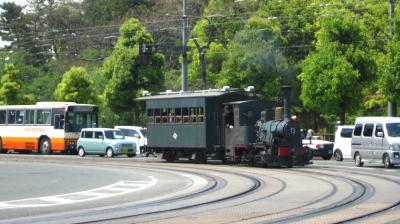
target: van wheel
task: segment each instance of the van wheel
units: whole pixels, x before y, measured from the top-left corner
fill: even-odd
[[[47,138],[43,138],[40,142],[40,153],[44,155],[48,155],[52,153],[51,148],[51,143],[49,139]]]
[[[334,157],[336,161],[343,161],[343,156],[340,150],[338,148],[334,153]]]
[[[356,153],[355,158],[355,165],[358,167],[362,167],[364,164],[362,161],[361,155],[358,153]]]
[[[106,153],[107,157],[111,157],[110,158],[114,156],[114,152],[113,152],[112,148],[107,148]]]
[[[385,168],[393,168],[393,164],[391,163],[390,158],[388,155],[389,154],[385,154],[383,159],[383,163]]]
[[[85,151],[83,147],[79,147],[78,152],[78,154],[80,157],[84,157],[85,155]]]

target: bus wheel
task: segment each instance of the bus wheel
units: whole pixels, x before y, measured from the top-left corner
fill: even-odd
[[[0,137],[0,153],[6,153],[6,150],[3,149],[2,139]]]
[[[40,143],[40,150],[41,154],[48,155],[52,153],[51,148],[51,143],[49,139],[47,138],[43,138]]]

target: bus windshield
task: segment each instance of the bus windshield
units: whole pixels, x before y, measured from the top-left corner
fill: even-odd
[[[400,137],[400,123],[388,123],[387,122],[386,127],[388,134],[388,136],[393,137]]]
[[[98,125],[98,117],[96,113],[75,112],[68,112],[67,115],[65,125],[65,131],[68,132],[78,132],[83,128],[96,128]]]
[[[108,139],[123,139],[124,137],[123,133],[121,131],[117,130],[111,130],[109,131],[105,131],[104,134],[105,132],[105,137]]]

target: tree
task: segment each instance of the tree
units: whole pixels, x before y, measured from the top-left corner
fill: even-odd
[[[15,68],[13,64],[7,64],[5,70],[5,72],[1,78],[0,91],[0,101],[2,104],[9,105],[14,105],[19,103],[20,99],[20,93],[19,91],[21,87],[21,83],[19,77],[19,71]]]
[[[255,86],[257,92],[267,99],[272,99],[278,95],[281,84],[288,82],[293,74],[285,56],[279,48],[274,46],[283,46],[285,42],[280,33],[280,28],[279,24],[266,18],[255,16],[247,20],[246,28],[236,34],[234,40],[228,46],[227,55],[227,60],[224,62],[218,86],[227,85],[244,88],[250,85]]]
[[[64,74],[61,83],[57,87],[54,93],[56,101],[61,101],[81,103],[89,103],[93,104],[99,102],[95,91],[92,85],[92,81],[90,80],[85,68],[81,67],[72,67],[69,71]]]
[[[112,55],[106,59],[103,69],[103,73],[108,81],[104,91],[104,96],[105,104],[114,112],[122,114],[126,112],[129,114],[124,116],[124,122],[133,123],[134,113],[138,118],[138,113],[139,107],[135,99],[139,96],[140,92],[144,90],[154,91],[158,91],[162,90],[164,81],[163,72],[164,56],[158,53],[151,53],[143,55],[139,55],[139,49],[142,43],[150,44],[154,42],[150,33],[141,25],[137,19],[132,18],[124,22],[120,28],[120,35]]]
[[[335,114],[339,116],[341,125],[345,123],[345,117],[347,112],[354,111],[360,104],[361,98],[362,80],[368,80],[368,64],[373,64],[373,62],[367,58],[362,43],[363,37],[360,25],[356,22],[353,14],[346,10],[329,10],[325,12],[328,16],[323,17],[319,20],[320,28],[316,36],[317,41],[316,46],[316,52],[307,56],[302,65],[303,70],[299,77],[302,82],[302,91],[300,97],[306,108],[326,114]]]

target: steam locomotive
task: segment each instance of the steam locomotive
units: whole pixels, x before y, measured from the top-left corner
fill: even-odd
[[[145,102],[147,114],[147,126],[148,150],[163,154],[163,158],[170,162],[184,158],[200,163],[206,163],[208,159],[219,160],[231,163],[246,163],[250,165],[281,167],[279,166],[292,167],[296,165],[307,165],[310,159],[309,152],[302,145],[299,120],[290,117],[290,104],[291,86],[282,86],[284,108],[276,106],[276,102],[259,100],[254,91],[254,87],[249,87],[243,90],[239,89],[232,89],[227,86],[221,89],[215,89],[187,92],[176,92],[168,91],[154,95],[144,92],[144,96],[138,99]]]

